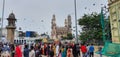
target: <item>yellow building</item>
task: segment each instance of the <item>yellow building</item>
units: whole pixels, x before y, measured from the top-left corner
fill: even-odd
[[[108,0],[109,9],[110,17],[110,23],[111,27],[112,41],[114,43],[120,43],[120,0]]]

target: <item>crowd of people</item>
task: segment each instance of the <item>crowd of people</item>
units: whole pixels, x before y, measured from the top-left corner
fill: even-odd
[[[29,44],[21,44],[23,45],[19,44],[14,45],[16,44],[6,44],[8,43],[2,44],[1,42],[0,47],[0,56],[3,57],[7,56],[10,57],[42,57],[43,55],[49,57],[94,57],[94,48],[93,44],[90,44],[90,45],[82,43],[83,44],[76,44],[72,43],[70,44],[66,44],[56,43],[58,44],[52,43],[48,43],[40,44],[42,43],[33,44],[27,45]]]

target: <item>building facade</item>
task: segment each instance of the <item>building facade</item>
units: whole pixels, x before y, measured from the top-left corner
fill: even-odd
[[[114,43],[120,43],[120,0],[108,0],[109,11],[110,15],[110,23],[111,27],[112,41]]]
[[[52,17],[52,19],[51,26],[52,24],[51,28],[52,32],[51,30],[51,38],[53,39],[57,39],[55,38],[59,39],[65,36],[67,36],[68,33],[72,33],[71,24],[72,24],[71,20],[71,16],[69,14],[66,20],[65,18],[64,26],[62,27],[57,26],[56,22],[56,18],[54,14]]]

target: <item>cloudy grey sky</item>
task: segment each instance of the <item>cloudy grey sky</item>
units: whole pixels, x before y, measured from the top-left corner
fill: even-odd
[[[36,32],[41,33],[48,32],[50,35],[51,29],[51,23],[52,15],[54,14],[56,15],[57,25],[60,26],[64,26],[64,19],[67,18],[68,14],[70,14],[72,18],[72,24],[73,28],[75,26],[74,11],[74,0],[4,0],[6,1],[5,4],[4,22],[4,27],[6,26],[7,22],[6,23],[6,18],[8,17],[11,12],[13,12],[15,14],[17,21],[16,23],[17,27],[17,31],[19,27],[21,27],[23,31],[38,31]],[[99,13],[100,12],[101,4],[107,5],[107,0],[77,0],[77,18],[81,18],[81,16],[82,16],[86,13],[97,12]],[[3,15],[1,15],[2,13],[2,4],[3,0],[0,0],[0,17]],[[80,30],[80,27],[78,27],[78,30]],[[95,4],[95,6],[92,5]],[[43,20],[43,22],[40,21]]]

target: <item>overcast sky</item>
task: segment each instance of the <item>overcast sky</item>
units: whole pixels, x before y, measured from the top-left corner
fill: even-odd
[[[57,25],[60,26],[64,26],[64,21],[66,17],[70,14],[72,18],[72,27],[76,26],[75,25],[74,10],[74,0],[4,0],[6,1],[5,4],[4,22],[4,27],[6,26],[7,22],[6,23],[6,18],[8,17],[11,12],[13,12],[14,13],[17,20],[16,25],[17,25],[17,29],[18,31],[20,26],[21,27],[23,31],[38,31],[36,32],[41,33],[48,32],[50,35],[51,29],[51,23],[52,15],[54,14],[56,15]],[[101,4],[107,5],[107,0],[77,0],[77,17],[78,19],[82,17],[85,13],[98,12],[98,13],[100,12]],[[3,15],[1,15],[2,13],[2,4],[3,0],[0,0],[0,17]],[[78,30],[80,30],[80,27],[78,27]],[[40,21],[44,20],[43,21],[43,22]],[[74,31],[74,28],[73,29]]]

